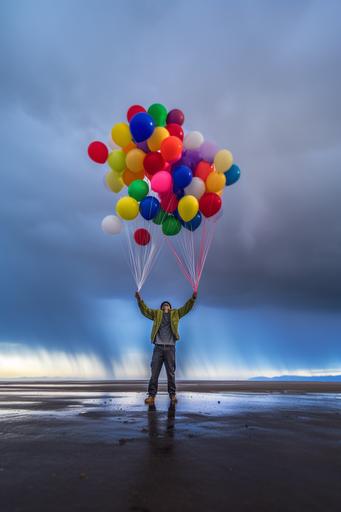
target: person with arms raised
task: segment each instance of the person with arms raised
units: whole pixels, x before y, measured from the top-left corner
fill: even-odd
[[[168,393],[171,400],[174,404],[177,400],[176,395],[175,368],[176,368],[175,355],[175,346],[180,337],[178,331],[179,320],[191,310],[195,302],[197,295],[195,291],[190,299],[181,307],[177,309],[173,309],[169,301],[162,302],[159,309],[152,309],[147,306],[142,299],[138,291],[135,294],[141,313],[146,317],[153,321],[153,325],[151,335],[151,342],[155,345],[153,352],[151,364],[151,375],[148,387],[148,395],[144,402],[149,405],[154,404],[158,388],[158,382],[160,371],[164,363],[167,375],[168,389]]]

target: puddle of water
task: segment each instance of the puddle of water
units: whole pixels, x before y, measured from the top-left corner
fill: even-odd
[[[196,414],[204,416],[226,416],[247,413],[268,413],[275,410],[282,412],[287,410],[293,413],[301,413],[305,410],[314,411],[322,410],[331,412],[339,411],[341,395],[330,393],[319,394],[315,393],[299,395],[297,394],[267,393],[227,392],[215,393],[183,392],[178,395],[179,400],[176,406],[177,417],[188,414]],[[68,392],[40,391],[35,394],[24,392],[15,393],[17,400],[13,400],[13,395],[2,393],[0,397],[0,417],[21,415],[50,415],[61,416],[78,415],[80,411],[84,413],[94,411],[105,411],[106,416],[120,412],[129,413],[145,412],[148,408],[144,403],[145,393],[139,392]],[[167,411],[169,404],[169,399],[167,393],[159,393],[156,400],[156,410]],[[32,400],[19,400],[24,397],[30,397]],[[40,398],[34,401],[33,398]]]

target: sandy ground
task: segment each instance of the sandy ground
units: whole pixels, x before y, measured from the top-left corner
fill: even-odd
[[[316,511],[331,512],[341,510],[341,385],[336,383],[186,382],[179,383],[178,404],[171,408],[163,385],[154,408],[144,406],[146,382],[123,383],[0,383],[0,512],[131,511],[139,512],[218,511]]]

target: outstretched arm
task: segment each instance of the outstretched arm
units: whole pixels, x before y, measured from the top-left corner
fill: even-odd
[[[197,297],[197,293],[195,291],[192,296],[183,306],[178,309],[179,318],[183,317],[184,316],[192,309],[194,304]]]
[[[142,314],[146,317],[152,320],[154,320],[155,314],[155,310],[152,309],[147,306],[142,299],[138,291],[137,293],[136,291],[135,296],[136,297],[138,304],[139,308]]]

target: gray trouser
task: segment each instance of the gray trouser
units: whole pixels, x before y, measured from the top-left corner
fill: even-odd
[[[175,360],[175,345],[159,345],[155,344],[151,364],[151,376],[148,387],[148,394],[154,397],[157,393],[158,385],[158,381],[159,375],[164,362],[167,375],[168,385],[168,391],[169,395],[173,395],[176,393],[175,374],[176,365]]]

